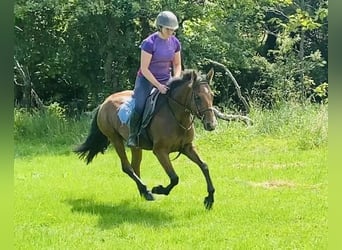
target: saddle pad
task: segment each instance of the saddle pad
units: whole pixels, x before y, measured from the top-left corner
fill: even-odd
[[[135,100],[134,98],[130,98],[122,104],[119,108],[118,112],[118,116],[122,124],[127,124],[129,121],[129,119],[133,110],[135,106]]]

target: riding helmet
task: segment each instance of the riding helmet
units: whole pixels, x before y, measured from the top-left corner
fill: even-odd
[[[175,14],[170,11],[163,11],[159,13],[156,19],[156,26],[159,27],[161,26],[167,28],[175,30],[178,29],[178,20]]]

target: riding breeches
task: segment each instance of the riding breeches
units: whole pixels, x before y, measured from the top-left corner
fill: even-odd
[[[135,110],[138,114],[142,115],[144,110],[145,103],[147,98],[150,94],[152,89],[153,89],[153,86],[145,77],[141,76],[137,76],[136,79],[135,84],[133,97],[135,100]]]

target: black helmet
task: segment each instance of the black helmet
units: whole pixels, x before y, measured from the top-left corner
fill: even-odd
[[[162,27],[169,28],[174,30],[178,29],[178,21],[176,15],[170,11],[163,11],[159,13],[156,19],[156,25],[157,27],[162,26]]]

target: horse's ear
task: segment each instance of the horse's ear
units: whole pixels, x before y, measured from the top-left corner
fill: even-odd
[[[189,86],[191,87],[195,86],[195,84],[197,80],[198,76],[196,70],[191,70],[191,77]]]
[[[206,80],[207,79],[209,83],[211,82],[214,75],[214,70],[212,67],[207,74],[206,76]]]
[[[194,70],[192,70],[192,75],[191,79],[192,83],[196,82],[197,80],[197,72]]]

